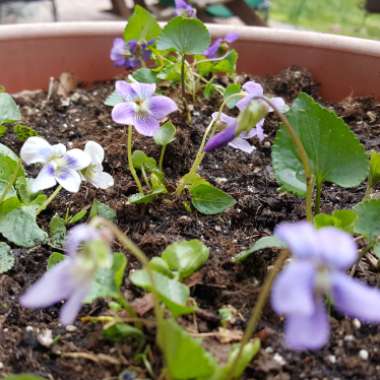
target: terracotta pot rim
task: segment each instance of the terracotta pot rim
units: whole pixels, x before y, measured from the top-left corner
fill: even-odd
[[[258,42],[297,46],[302,46],[321,49],[345,52],[376,57],[380,57],[380,42],[361,38],[306,31],[287,30],[283,29],[242,26],[216,24],[208,24],[210,31],[214,36],[224,35],[229,32],[237,32],[241,41],[248,41],[253,39]],[[0,25],[0,41],[13,40],[62,38],[78,36],[91,38],[95,36],[112,36],[119,33],[121,35],[126,21],[86,21],[80,22],[40,23],[29,24]]]

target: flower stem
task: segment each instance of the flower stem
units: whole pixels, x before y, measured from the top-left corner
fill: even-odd
[[[164,157],[166,150],[167,145],[163,145],[161,149],[159,160],[159,168],[163,173],[163,163]]]
[[[322,190],[322,182],[318,180],[316,182],[316,195],[315,199],[314,212],[315,214],[319,214],[320,212],[320,206]]]
[[[57,186],[53,193],[49,196],[47,200],[38,208],[36,212],[36,216],[40,214],[42,211],[46,209],[49,204],[53,201],[62,189],[62,186],[60,185],[58,186]]]
[[[287,131],[290,136],[293,143],[298,154],[298,156],[303,166],[304,171],[306,180],[306,184],[307,188],[306,193],[306,217],[309,222],[312,222],[313,216],[313,201],[314,179],[313,173],[310,164],[309,159],[302,142],[297,133],[285,115],[281,113],[273,103],[268,99],[262,96],[258,96],[253,99],[259,99],[263,101],[269,105],[279,117],[283,123]]]
[[[6,196],[11,189],[15,182],[18,176],[20,167],[21,167],[21,161],[19,160],[17,160],[17,165],[10,179],[7,183],[3,191],[0,196],[0,204],[3,202]]]
[[[134,178],[136,184],[138,189],[139,193],[144,194],[143,188],[137,174],[133,164],[132,155],[132,144],[133,128],[130,124],[128,127],[127,153],[128,157],[128,166],[133,178]]]
[[[187,110],[186,98],[185,79],[185,54],[183,54],[181,58],[181,90],[184,107],[185,111]]]
[[[272,268],[268,274],[261,289],[259,294],[258,299],[253,309],[245,331],[242,339],[240,345],[238,353],[235,358],[225,379],[234,379],[233,375],[241,357],[244,348],[251,338],[255,331],[258,323],[260,319],[268,298],[273,282],[275,278],[280,271],[284,263],[288,256],[288,252],[285,250],[283,250],[278,257],[275,262]]]

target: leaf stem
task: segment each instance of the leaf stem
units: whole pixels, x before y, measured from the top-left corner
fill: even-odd
[[[319,214],[320,212],[320,208],[322,189],[322,181],[318,180],[316,180],[316,192],[314,210],[314,214]]]
[[[163,173],[163,163],[164,157],[166,150],[167,145],[163,145],[161,149],[159,160],[159,168]]]
[[[307,188],[306,193],[306,217],[309,222],[311,222],[313,218],[313,201],[314,179],[313,173],[310,164],[309,159],[302,142],[297,133],[291,124],[286,116],[278,110],[276,106],[268,99],[263,96],[258,96],[253,98],[261,100],[271,107],[281,120],[290,136],[293,143],[303,166],[304,171],[306,180],[306,184]]]
[[[185,80],[185,54],[182,54],[181,59],[181,90],[184,106],[185,111],[187,108],[186,99]]]
[[[133,164],[132,155],[132,144],[133,128],[130,124],[128,127],[127,153],[128,159],[128,166],[133,178],[134,178],[136,184],[138,189],[139,193],[144,194],[143,188],[140,181]]]
[[[229,369],[226,379],[232,379],[235,377],[233,375],[238,364],[244,349],[245,345],[248,343],[255,331],[258,323],[260,319],[268,298],[273,282],[277,275],[280,271],[285,261],[288,257],[288,252],[285,250],[283,250],[278,257],[269,273],[267,275],[258,297],[258,299],[252,311],[251,316],[247,324],[247,326],[240,344],[239,351]]]
[[[58,186],[57,186],[53,193],[49,196],[47,200],[38,208],[36,212],[36,216],[40,214],[42,211],[46,209],[49,204],[53,201],[62,189],[62,186],[60,185]]]

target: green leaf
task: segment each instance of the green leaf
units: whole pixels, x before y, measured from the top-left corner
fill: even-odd
[[[240,252],[231,259],[232,262],[237,263],[243,262],[245,260],[253,253],[260,250],[270,248],[276,248],[281,249],[286,248],[286,244],[281,241],[281,240],[274,236],[266,236],[259,239],[249,248]]]
[[[141,83],[155,83],[157,82],[157,78],[155,73],[151,70],[147,68],[141,68],[135,71],[134,71],[132,75],[135,80]]]
[[[343,187],[356,187],[368,176],[368,160],[363,147],[357,138],[341,118],[331,111],[318,104],[307,94],[301,93],[294,102],[287,116],[303,144],[310,161],[317,183],[331,182]],[[286,129],[282,126],[277,133],[272,152],[272,163],[278,181],[285,189],[301,196],[305,195],[306,187],[303,169],[291,139]]]
[[[153,270],[154,282],[156,290],[161,300],[175,316],[191,313],[194,308],[187,306],[190,291],[188,287],[176,280],[168,277]],[[133,284],[142,288],[148,291],[152,290],[151,282],[148,273],[144,270],[136,270],[130,274],[130,280]]]
[[[105,338],[114,342],[120,342],[130,338],[141,340],[145,340],[145,337],[141,330],[137,329],[137,328],[127,324],[123,323],[117,323],[104,328],[102,333]]]
[[[13,209],[9,212],[0,216],[0,233],[7,239],[17,245],[23,247],[32,247],[43,242],[47,239],[47,233],[40,229],[36,222],[35,206],[22,206],[22,207]]]
[[[132,195],[128,197],[128,202],[131,204],[148,204],[152,202],[156,199],[158,195],[165,193],[166,193],[166,189],[161,188],[150,192],[146,194],[137,193]]]
[[[84,219],[87,214],[89,206],[87,206],[85,207],[76,213],[72,216],[68,218],[67,223],[69,224],[73,224],[77,223],[82,220]]]
[[[212,356],[201,346],[200,342],[194,339],[182,328],[173,320],[162,320],[158,327],[158,343],[164,355],[170,378],[178,380],[199,379],[210,379],[217,367],[217,364]]]
[[[6,156],[15,161],[18,161],[19,158],[18,157],[12,150],[5,145],[4,144],[0,144],[0,155]]]
[[[157,163],[155,159],[146,155],[143,151],[139,150],[135,150],[132,155],[132,162],[134,167],[139,170],[143,167],[149,171],[151,171],[156,168],[157,168]]]
[[[90,212],[90,217],[93,218],[96,216],[98,216],[111,221],[114,222],[116,221],[117,217],[116,211],[107,205],[95,199],[92,205]]]
[[[19,374],[15,375],[10,375],[3,379],[6,380],[46,380],[46,379],[39,376],[38,376],[31,374]]]
[[[204,88],[203,90],[203,94],[205,98],[209,99],[215,92],[216,87],[215,86],[214,82],[208,82]]]
[[[226,103],[227,107],[231,109],[235,107],[240,98],[239,96],[232,96],[241,92],[241,88],[240,84],[231,84],[225,89],[224,94],[224,101],[226,101]]]
[[[6,243],[2,242],[0,242],[0,274],[9,271],[14,265],[15,259],[13,255],[12,254],[11,249]]]
[[[54,252],[49,256],[47,264],[47,270],[49,270],[56,265],[63,261],[66,257],[64,254],[58,252]]]
[[[175,140],[176,131],[175,127],[171,121],[168,121],[157,130],[153,137],[154,140],[157,145],[165,146]]]
[[[143,41],[147,42],[151,40],[156,38],[160,33],[161,29],[155,17],[143,7],[136,5],[133,13],[129,18],[126,26],[124,32],[124,40],[127,42],[132,40]]]
[[[195,239],[191,240],[185,240],[176,242],[169,245],[163,252],[161,256],[168,264],[170,269],[178,272],[181,280],[187,278],[205,264],[209,256],[209,248],[204,245],[200,240]]]
[[[118,252],[113,254],[113,262],[111,268],[103,268],[98,270],[96,274],[95,278],[92,284],[90,292],[84,301],[88,303],[94,302],[93,301],[98,298],[102,298],[113,297],[117,295],[120,290],[126,266],[127,266],[127,259],[123,253]]]
[[[231,50],[228,54],[223,60],[219,61],[215,61],[213,65],[212,64],[211,72],[216,73],[220,73],[231,74],[235,72],[236,72],[236,64],[238,57],[236,50]]]
[[[221,190],[209,184],[202,183],[191,187],[190,190],[192,205],[200,212],[207,215],[212,215],[220,213],[233,206],[236,202],[234,198],[228,194]]]
[[[6,134],[8,130],[8,129],[5,125],[1,125],[0,123],[0,138],[6,135]]]
[[[356,212],[352,210],[337,210],[330,215],[323,213],[317,214],[314,218],[314,223],[317,229],[324,227],[331,226],[341,229],[349,233],[353,232],[356,221],[358,217]]]
[[[51,219],[49,225],[49,231],[50,241],[53,247],[60,248],[64,245],[63,244],[66,234],[66,228],[64,219],[57,214],[55,214]]]
[[[152,258],[149,263],[149,267],[153,270],[162,274],[170,278],[173,278],[174,276],[169,267],[168,263],[160,257],[155,256],[155,257]]]
[[[104,104],[112,107],[118,104],[125,102],[124,98],[119,94],[115,91],[114,91],[105,99]]]
[[[370,153],[370,167],[369,178],[368,180],[371,187],[375,186],[376,184],[380,182],[380,152],[379,152],[372,150]]]
[[[13,126],[13,131],[15,134],[18,140],[22,142],[26,141],[29,137],[36,136],[39,134],[32,128],[28,126],[21,124],[16,124],[18,125]]]
[[[5,93],[0,93],[0,122],[17,121],[21,119],[21,114],[19,108],[13,99],[9,94]]]
[[[210,43],[210,35],[206,27],[200,20],[193,18],[189,18],[181,16],[177,16],[169,21],[165,26],[158,38],[157,47],[160,50],[173,49],[182,55],[187,54],[200,54],[207,49]]]
[[[354,229],[355,233],[364,235],[370,242],[375,240],[380,234],[380,199],[374,199],[372,200],[364,201],[355,206],[354,209],[358,216],[358,218]]]

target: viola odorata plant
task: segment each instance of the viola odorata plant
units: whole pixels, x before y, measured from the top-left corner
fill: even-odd
[[[36,283],[31,286],[21,298],[21,304],[25,307],[34,309],[47,307],[63,300],[67,300],[60,311],[60,320],[62,324],[67,325],[73,323],[86,297],[89,293],[98,270],[104,268],[110,268],[112,264],[112,255],[109,246],[110,242],[105,238],[106,234],[89,225],[82,224],[72,228],[69,232],[66,239],[64,247],[67,256],[62,261],[55,265],[42,276]]]
[[[365,284],[361,281],[351,277],[346,272],[358,259],[356,244],[352,236],[345,232],[332,227],[327,227],[316,230],[311,224],[302,221],[295,223],[282,223],[275,230],[275,236],[286,243],[292,255],[291,261],[278,276],[273,285],[272,294],[272,306],[276,312],[286,317],[285,330],[285,341],[288,347],[295,350],[318,349],[325,345],[328,341],[329,335],[329,319],[325,304],[325,298],[341,313],[368,323],[380,323],[380,291]]]
[[[211,59],[217,58],[223,56],[229,51],[230,45],[231,44],[235,42],[239,37],[240,36],[236,33],[229,33],[224,36],[225,37],[220,37],[216,39],[211,44],[203,53],[204,56]]]

